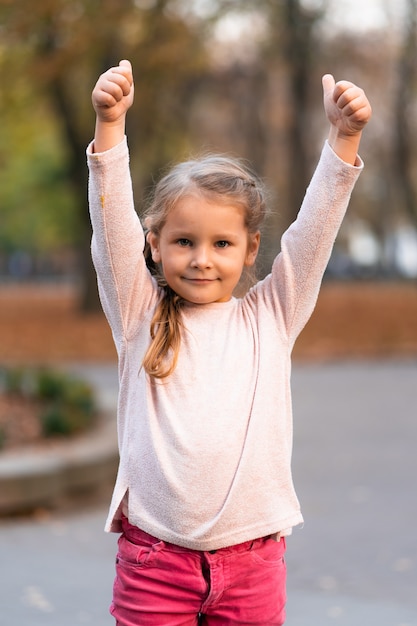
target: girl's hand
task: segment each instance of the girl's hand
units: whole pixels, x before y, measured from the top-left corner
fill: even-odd
[[[370,104],[363,90],[351,82],[345,81],[340,81],[336,83],[332,75],[326,74],[322,80],[325,111],[329,121],[337,129],[340,134],[347,135],[352,135],[361,132],[370,119],[372,111]]]
[[[100,76],[92,92],[92,101],[96,114],[96,122],[94,142],[92,148],[93,152],[103,152],[112,148],[122,141],[125,133],[125,123],[126,113],[133,103],[134,95],[134,86],[131,62],[122,59],[118,66],[111,68]]]
[[[127,111],[132,105],[134,97],[134,84],[131,63],[127,60],[122,60],[119,65],[108,70],[100,76],[92,92],[92,101],[97,117],[100,122],[114,123],[124,119]]]
[[[327,74],[322,78],[324,106],[327,117],[330,123],[329,144],[340,158],[353,165],[357,162],[357,155],[362,131],[370,119],[372,112],[370,104],[363,90],[352,83],[347,81],[341,81],[336,83],[332,75]]]

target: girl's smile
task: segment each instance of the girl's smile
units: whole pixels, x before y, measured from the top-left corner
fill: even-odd
[[[230,299],[239,281],[244,267],[254,264],[259,247],[260,232],[249,234],[246,226],[244,209],[239,206],[221,203],[199,195],[192,195],[181,198],[169,214],[160,234],[148,233],[148,239],[151,246],[153,261],[161,264],[165,278],[169,286],[185,300],[198,304],[205,304],[215,302],[224,302]]]

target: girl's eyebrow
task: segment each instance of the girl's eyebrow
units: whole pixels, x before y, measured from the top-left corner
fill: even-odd
[[[170,237],[175,238],[179,237],[184,238],[191,238],[195,237],[195,233],[192,233],[186,229],[181,228],[178,228],[170,230]]]
[[[190,239],[201,236],[199,232],[197,232],[188,230],[187,227],[182,228],[177,227],[170,230],[170,236],[174,238],[177,237],[188,238]],[[236,232],[233,230],[228,230],[226,231],[219,231],[210,238],[217,240],[222,240],[231,238],[236,237]]]
[[[217,234],[209,238],[211,241],[216,242],[221,241],[225,241],[232,242],[236,240],[236,233],[227,233]],[[194,234],[193,235],[189,234],[182,232],[184,233],[178,234],[172,234],[172,239],[187,239],[191,241],[198,241],[199,236]]]

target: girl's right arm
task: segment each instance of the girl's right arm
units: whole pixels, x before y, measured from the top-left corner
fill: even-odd
[[[131,63],[127,60],[121,60],[119,66],[111,68],[100,76],[92,92],[92,101],[96,114],[96,122],[94,142],[93,146],[94,152],[103,152],[110,149],[122,141],[124,137],[126,113],[133,103],[134,95],[134,84]]]
[[[144,243],[144,234],[135,209],[129,163],[129,156],[125,134],[125,123],[126,113],[132,104],[134,90],[131,64],[127,61],[121,61],[120,65],[110,69],[99,77],[92,94],[92,102],[97,115],[95,136],[87,151],[89,170],[89,201],[91,221],[93,226],[92,255],[97,274],[101,302],[111,327],[119,354],[125,339],[135,334],[145,315],[154,304],[157,293],[154,283],[147,269],[143,255]]]

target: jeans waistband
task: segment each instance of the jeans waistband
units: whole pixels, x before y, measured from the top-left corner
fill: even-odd
[[[164,541],[163,542],[166,547],[176,552],[186,552],[199,553],[206,552],[210,554],[219,553],[224,554],[230,552],[243,552],[254,548],[260,545],[273,536],[271,534],[263,537],[258,538],[230,546],[224,547],[218,549],[205,551],[192,549],[168,542]],[[162,540],[147,533],[136,526],[131,524],[124,514],[122,517],[122,527],[124,535],[131,543],[143,545],[144,543],[148,545],[154,545]]]

